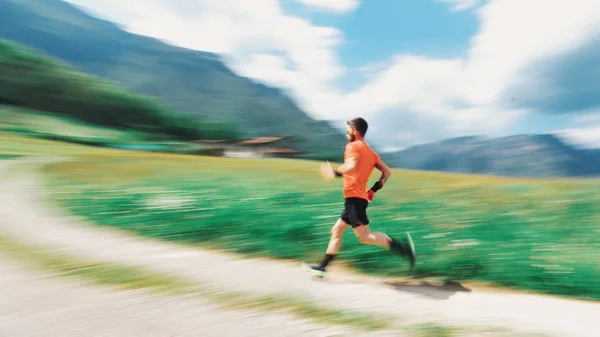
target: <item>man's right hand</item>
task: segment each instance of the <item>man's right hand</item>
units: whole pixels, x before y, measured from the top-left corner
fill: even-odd
[[[335,173],[331,165],[327,160],[326,162],[321,165],[320,171],[321,175],[324,180],[329,181],[335,179]]]

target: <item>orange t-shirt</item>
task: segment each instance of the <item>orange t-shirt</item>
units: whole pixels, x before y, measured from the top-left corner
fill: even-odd
[[[353,157],[357,160],[355,172],[344,174],[343,179],[343,190],[344,198],[349,198],[354,197],[367,199],[367,183],[376,164],[380,162],[380,158],[376,152],[375,153],[363,139],[347,143],[344,154],[344,159]]]

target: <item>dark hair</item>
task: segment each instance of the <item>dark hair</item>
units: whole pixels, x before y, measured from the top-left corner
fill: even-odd
[[[364,137],[366,133],[368,128],[368,124],[364,119],[359,117],[348,121],[348,125],[349,125],[357,130],[362,137]]]

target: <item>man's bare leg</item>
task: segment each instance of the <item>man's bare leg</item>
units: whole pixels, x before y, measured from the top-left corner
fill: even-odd
[[[351,226],[345,222],[340,218],[331,229],[331,235],[329,243],[326,252],[326,254],[332,255],[336,255],[339,251],[341,247],[345,230]]]
[[[331,235],[329,243],[324,257],[320,263],[315,265],[302,264],[307,268],[311,270],[314,274],[320,277],[324,276],[327,265],[335,258],[339,251],[341,247],[345,230],[351,226],[345,222],[340,217],[335,224],[331,229]]]
[[[402,256],[408,256],[411,263],[411,270],[413,269],[416,259],[416,255],[410,234],[407,233],[408,243],[398,242],[384,233],[380,232],[371,232],[368,225],[361,225],[352,229],[354,233],[361,244],[366,244],[373,245],[396,252]],[[331,238],[324,257],[320,264],[314,265],[310,265],[304,264],[304,266],[311,270],[315,274],[320,277],[324,276],[327,265],[335,258],[341,247],[344,231],[351,226],[341,219],[338,220],[331,230]]]
[[[353,229],[355,235],[358,239],[360,243],[364,244],[375,245],[385,249],[389,249],[392,241],[392,239],[384,233],[378,232],[370,232],[368,225],[362,225]]]
[[[382,248],[391,250],[403,256],[408,256],[411,263],[411,270],[413,270],[416,259],[416,252],[410,235],[407,231],[407,237],[408,243],[398,242],[384,233],[378,232],[370,232],[368,225],[363,225],[353,228],[353,230],[360,243],[364,244],[375,245]]]

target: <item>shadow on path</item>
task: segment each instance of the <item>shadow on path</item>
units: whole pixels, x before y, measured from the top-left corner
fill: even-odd
[[[442,300],[446,300],[458,292],[471,292],[472,290],[463,286],[461,283],[452,281],[447,281],[442,284],[434,284],[427,282],[414,283],[402,282],[385,282],[386,285],[394,287],[398,291],[409,292],[419,294],[426,297]]]

